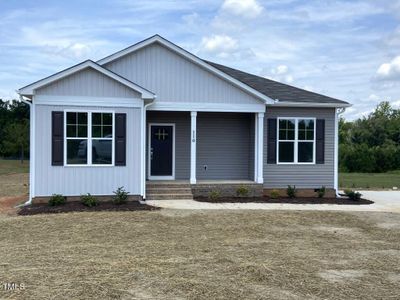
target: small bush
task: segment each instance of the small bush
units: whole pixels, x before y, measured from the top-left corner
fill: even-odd
[[[326,187],[324,186],[321,187],[321,188],[317,190],[318,199],[319,198],[323,198],[325,195],[326,191]]]
[[[66,197],[60,194],[53,194],[49,200],[48,203],[50,206],[57,206],[62,205],[66,203]]]
[[[359,201],[361,198],[362,194],[358,192],[351,190],[345,190],[344,192],[347,197],[351,200],[355,201]]]
[[[98,205],[98,201],[96,197],[93,196],[89,193],[85,194],[87,195],[81,195],[81,200],[82,204],[89,207],[93,207]]]
[[[280,194],[278,190],[274,189],[273,189],[270,194],[270,198],[275,199],[279,198]]]
[[[296,186],[293,186],[293,187],[289,185],[288,186],[288,187],[286,191],[287,192],[287,196],[290,198],[295,198],[297,193]]]
[[[124,188],[122,187],[120,187],[115,191],[112,192],[116,195],[113,198],[113,200],[114,204],[118,205],[123,204],[127,202],[129,192],[126,192]]]
[[[237,188],[236,192],[237,196],[242,197],[247,197],[249,194],[249,190],[248,188],[244,186],[241,186]]]
[[[210,192],[209,197],[209,199],[214,200],[214,201],[220,198],[220,192],[215,190],[215,191]]]

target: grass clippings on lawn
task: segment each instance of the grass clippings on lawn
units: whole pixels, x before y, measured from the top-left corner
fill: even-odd
[[[208,197],[196,197],[194,201],[213,203],[276,203],[299,204],[313,204],[352,205],[367,205],[375,203],[369,200],[363,199],[356,201],[351,200],[347,198],[318,198],[306,197],[302,198],[298,197],[294,198],[286,198],[280,197],[275,199],[268,197],[222,197],[215,199],[211,199]]]
[[[328,299],[398,299],[400,294],[400,230],[394,226],[384,228],[378,225],[389,219],[391,223],[400,224],[400,214],[365,213],[256,211],[183,211],[164,209],[159,211],[125,212],[89,212],[0,218],[0,250],[1,282],[25,283],[25,290],[8,291],[0,290],[0,298],[47,299],[111,299]]]
[[[34,204],[27,206],[22,207],[18,212],[19,215],[25,215],[48,214],[60,213],[75,212],[82,212],[105,211],[135,211],[156,210],[160,209],[160,208],[143,204],[137,201],[129,201],[123,204],[117,205],[110,201],[103,201],[99,202],[97,206],[89,207],[84,205],[78,201],[72,201],[70,202],[66,202],[65,204],[56,206],[50,206],[47,204]]]

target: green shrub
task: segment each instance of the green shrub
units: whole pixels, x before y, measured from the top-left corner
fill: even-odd
[[[209,195],[209,199],[214,200],[214,201],[220,198],[220,192],[215,190],[213,191],[211,191]]]
[[[113,198],[113,200],[114,204],[118,205],[123,204],[127,202],[129,192],[126,192],[124,188],[122,187],[118,187],[116,191],[114,191],[112,192],[116,195]]]
[[[62,205],[66,203],[66,197],[60,194],[53,194],[49,200],[48,203],[50,206],[57,206]]]
[[[286,191],[287,192],[287,196],[290,198],[295,198],[297,193],[296,186],[294,185],[293,187],[289,185],[288,186],[288,187]]]
[[[83,205],[90,207],[97,206],[98,204],[98,202],[97,198],[93,196],[89,193],[85,194],[87,195],[81,195],[81,201]]]
[[[273,189],[270,194],[270,198],[275,199],[279,198],[280,194],[278,190],[274,189]]]
[[[319,198],[323,198],[325,195],[326,191],[326,187],[324,186],[321,187],[321,188],[317,190],[318,199]]]
[[[249,194],[249,189],[245,186],[241,186],[237,188],[236,192],[237,196],[242,197],[247,197]]]
[[[345,190],[344,192],[347,197],[351,200],[355,201],[359,201],[361,198],[362,194],[358,192],[351,190]]]

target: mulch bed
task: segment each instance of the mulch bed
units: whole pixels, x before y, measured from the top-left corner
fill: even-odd
[[[117,205],[110,201],[99,202],[98,206],[90,207],[85,206],[78,201],[72,201],[59,206],[50,206],[47,204],[35,204],[28,206],[22,207],[18,212],[19,215],[25,215],[48,214],[60,213],[73,212],[82,212],[105,211],[146,211],[159,210],[160,208],[142,204],[137,201],[130,201],[124,204]]]
[[[240,197],[223,197],[213,200],[207,197],[196,197],[195,201],[203,202],[218,203],[276,203],[299,204],[326,204],[349,205],[367,205],[375,203],[369,200],[363,199],[356,201],[351,200],[347,198],[285,198],[281,198],[273,199],[269,197],[246,197],[248,198]]]

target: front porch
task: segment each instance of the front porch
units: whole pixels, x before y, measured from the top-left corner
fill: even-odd
[[[172,180],[176,183],[196,185],[225,184],[263,184],[263,165],[262,161],[263,147],[264,113],[232,113],[173,111],[148,111],[146,117],[146,171],[146,180],[164,181],[166,185]]]

